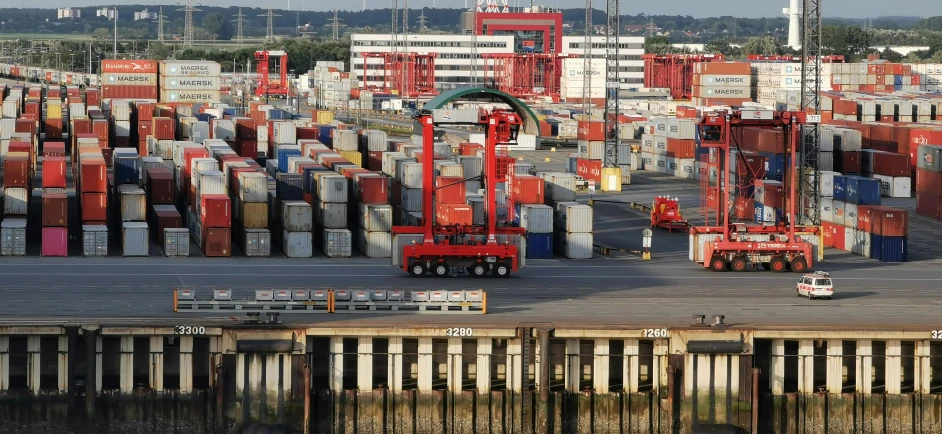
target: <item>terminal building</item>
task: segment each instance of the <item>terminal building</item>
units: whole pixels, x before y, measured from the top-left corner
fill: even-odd
[[[462,34],[450,35],[410,34],[397,36],[396,51],[435,55],[435,88],[440,92],[471,85],[474,80],[481,86],[495,79],[495,55],[503,55],[504,59],[522,60],[528,57],[556,57],[580,59],[585,55],[584,36],[562,36],[562,16],[560,12],[535,7],[518,13],[478,12],[476,21],[471,13],[465,13],[462,19]],[[390,34],[352,34],[351,39],[351,69],[368,87],[382,85],[384,66],[384,60],[379,57],[366,58],[365,53],[389,53],[394,37]],[[643,87],[643,37],[625,36],[619,38],[619,57],[618,85],[622,90]],[[604,65],[606,37],[596,35],[588,52],[594,58],[599,60],[595,65]],[[558,62],[552,73],[556,81],[567,75],[575,75],[576,71],[566,71],[578,63],[580,75],[582,61]],[[474,50],[471,43],[477,41],[477,57],[476,70],[472,75]],[[364,61],[367,67],[364,75]],[[572,66],[562,66],[564,62]]]

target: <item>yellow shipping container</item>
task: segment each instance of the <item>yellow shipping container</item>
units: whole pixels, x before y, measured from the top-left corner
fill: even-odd
[[[318,124],[327,125],[334,121],[334,114],[332,111],[324,110],[316,110],[316,118],[313,120]]]
[[[61,103],[57,104],[51,101],[47,103],[46,117],[50,119],[60,119],[63,117],[62,112],[62,107]]]
[[[356,165],[363,168],[362,159],[362,154],[358,151],[339,151],[338,153],[344,158]]]
[[[242,223],[242,226],[247,229],[268,229],[268,219],[269,215],[268,210],[268,203],[263,202],[259,203],[245,203],[240,200],[240,210],[239,217]]]

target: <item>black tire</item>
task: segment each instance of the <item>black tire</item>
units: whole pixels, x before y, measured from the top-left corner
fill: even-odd
[[[726,271],[727,264],[724,258],[720,256],[714,256],[710,261],[710,266],[709,268],[715,272],[721,272]]]
[[[450,265],[446,262],[439,262],[432,264],[430,270],[435,277],[448,277],[450,273]]]
[[[511,269],[510,265],[503,261],[495,263],[492,269],[493,276],[498,277],[509,277],[511,273]]]
[[[409,268],[409,272],[410,276],[415,277],[424,277],[428,271],[424,262],[419,261],[415,261],[410,264]]]
[[[482,277],[486,276],[489,270],[486,264],[482,263],[477,263],[468,267],[469,275],[473,277]]]
[[[785,272],[787,267],[787,262],[783,258],[779,257],[775,257],[769,262],[771,271],[778,273]]]
[[[790,265],[791,271],[798,273],[806,273],[808,268],[806,259],[802,256],[798,256],[791,261]]]
[[[731,270],[737,272],[743,272],[747,271],[748,263],[745,257],[741,256],[737,256],[733,258],[730,264]]]

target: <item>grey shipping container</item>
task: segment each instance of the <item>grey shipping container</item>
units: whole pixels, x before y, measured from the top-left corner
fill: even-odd
[[[190,243],[189,230],[185,228],[165,228],[165,232],[163,235],[163,245],[165,257],[186,257],[190,256]]]
[[[372,232],[362,228],[356,228],[357,250],[364,255],[370,258],[387,258],[391,256],[392,250],[392,234],[388,232]]]
[[[325,229],[323,232],[323,240],[322,251],[327,257],[334,258],[348,258],[352,256],[352,241],[350,231],[345,229]]]
[[[348,203],[335,203],[323,202],[319,200],[315,200],[313,209],[314,215],[314,222],[317,227],[321,229],[343,229],[347,228],[348,216]]]
[[[283,237],[283,246],[282,250],[286,257],[291,258],[309,258],[313,256],[312,237],[312,232],[290,232],[285,229]]]
[[[83,235],[83,256],[108,256],[108,228],[104,225],[82,225]]]
[[[381,204],[367,204],[359,203],[358,208],[358,219],[359,226],[369,231],[378,232],[390,232],[393,225],[393,210],[391,205]]]
[[[0,253],[4,256],[25,256],[26,252],[26,219],[11,219],[7,218],[0,222]]]
[[[244,254],[248,257],[269,257],[271,250],[271,233],[266,229],[244,229],[242,239],[243,243],[242,248]]]
[[[141,222],[123,222],[122,228],[123,256],[149,256],[149,240],[148,227],[147,223]]]
[[[295,232],[310,232],[312,229],[313,217],[311,205],[303,201],[284,201],[282,204],[282,210],[281,221],[285,230]]]
[[[398,267],[402,267],[402,258],[403,248],[414,243],[422,243],[425,235],[419,234],[398,234],[392,236],[392,242],[391,261],[393,266]]]

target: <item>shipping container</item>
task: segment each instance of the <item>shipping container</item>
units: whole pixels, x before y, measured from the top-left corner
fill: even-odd
[[[212,227],[203,226],[201,229],[201,249],[206,257],[231,257],[231,235],[230,228]]]
[[[148,199],[151,204],[174,204],[175,190],[173,177],[167,169],[147,169],[147,177],[146,190],[148,194]]]
[[[227,228],[231,227],[231,200],[224,194],[202,194],[200,200],[201,205],[200,210],[200,218],[201,226],[208,228]]]
[[[323,241],[322,246],[322,251],[328,258],[348,258],[352,256],[352,244],[351,231],[344,229],[324,229],[322,237]]]
[[[341,175],[326,174],[316,176],[317,190],[317,197],[324,202],[346,203],[348,199],[348,179]]]
[[[42,197],[42,227],[64,227],[68,225],[68,196],[64,193],[53,193],[43,192]]]
[[[518,204],[514,220],[514,222],[524,229],[529,233],[551,233],[553,230],[553,215],[554,211],[552,207],[541,204]]]
[[[68,228],[64,227],[42,227],[42,241],[41,256],[46,257],[68,257]]]
[[[0,224],[0,255],[5,256],[26,256],[26,231],[27,223],[26,219],[12,218],[4,218]]]
[[[28,212],[29,206],[30,190],[25,188],[14,187],[12,188],[4,188],[4,216],[26,216]]]
[[[282,252],[289,258],[309,258],[313,256],[312,233],[308,231],[302,232],[293,232],[286,230],[283,233],[283,241]]]
[[[134,256],[149,256],[149,239],[148,226],[146,222],[122,222],[122,229],[123,256],[129,257]]]
[[[221,74],[221,67],[218,62],[199,60],[165,60],[159,62],[159,72],[162,77],[219,77]]]
[[[389,194],[388,187],[388,178],[379,174],[359,174],[354,176],[353,182],[354,186],[354,196],[359,202],[370,204],[383,204],[388,203],[388,198]]]
[[[29,182],[31,178],[30,163],[30,158],[27,156],[13,156],[8,153],[4,160],[4,180],[3,184],[4,188],[16,187],[25,188],[29,186]]]
[[[553,237],[556,252],[569,259],[592,259],[594,250],[593,247],[593,234],[589,233],[571,233],[560,231],[556,231]]]
[[[348,216],[348,203],[333,203],[325,202],[315,199],[313,205],[312,209],[314,216],[314,223],[318,228],[325,229],[342,229],[347,228]]]
[[[302,201],[282,201],[281,221],[285,230],[293,232],[312,232],[313,212],[311,205]]]
[[[158,87],[155,85],[146,86],[132,85],[113,85],[107,84],[102,86],[102,98],[109,99],[135,99],[156,100],[158,97]]]
[[[526,236],[526,247],[525,252],[518,252],[522,255],[529,259],[552,259],[554,255],[553,233],[528,233]]]
[[[880,195],[881,183],[877,180],[856,176],[845,176],[846,182],[846,202],[861,205],[876,205],[880,204],[881,194]]]
[[[266,229],[253,229],[243,229],[241,248],[246,257],[269,257],[271,250],[271,237],[270,232]]]
[[[358,214],[357,219],[359,226],[369,232],[391,232],[393,224],[393,209],[391,205],[368,204],[358,203]]]
[[[162,77],[159,82],[161,90],[204,90],[217,91],[221,89],[222,85],[221,78],[217,76],[216,77],[209,76],[196,78],[186,77]]]
[[[269,211],[267,202],[246,202],[239,200],[240,207],[238,217],[242,227],[250,229],[265,229],[269,227]]]
[[[543,176],[545,188],[545,199],[550,201],[559,202],[567,202],[576,200],[576,175],[572,174],[557,172],[544,172]]]
[[[575,202],[562,202],[556,204],[554,219],[554,223],[555,227],[573,233],[586,232],[591,233],[593,228],[593,207]]]
[[[181,103],[188,104],[212,102],[217,102],[221,101],[221,92],[217,90],[161,90],[159,94],[159,101],[169,103]],[[147,99],[157,99],[156,96]]]
[[[101,61],[101,73],[125,73],[148,74],[156,74],[158,71],[157,61],[149,60],[134,60],[110,59]]]
[[[241,172],[238,176],[238,192],[239,196],[242,201],[251,203],[262,202],[266,202],[268,194],[268,177],[261,173],[255,172]]]
[[[883,262],[899,263],[904,262],[908,262],[908,237],[904,236],[886,236],[875,234],[871,234],[870,239],[870,252],[869,257]]]
[[[164,255],[168,257],[186,257],[190,256],[190,234],[188,229],[184,228],[167,228],[163,231],[157,233],[157,240],[162,243],[163,247]]]
[[[53,157],[47,156],[43,158],[42,169],[42,188],[66,188],[67,184],[66,179],[66,157]]]
[[[357,246],[357,250],[367,257],[372,258],[390,258],[392,255],[392,234],[388,232],[381,232],[369,231],[364,228],[359,228],[355,230],[355,235]]]
[[[94,257],[108,257],[108,228],[104,225],[82,225],[83,237],[83,256]]]

